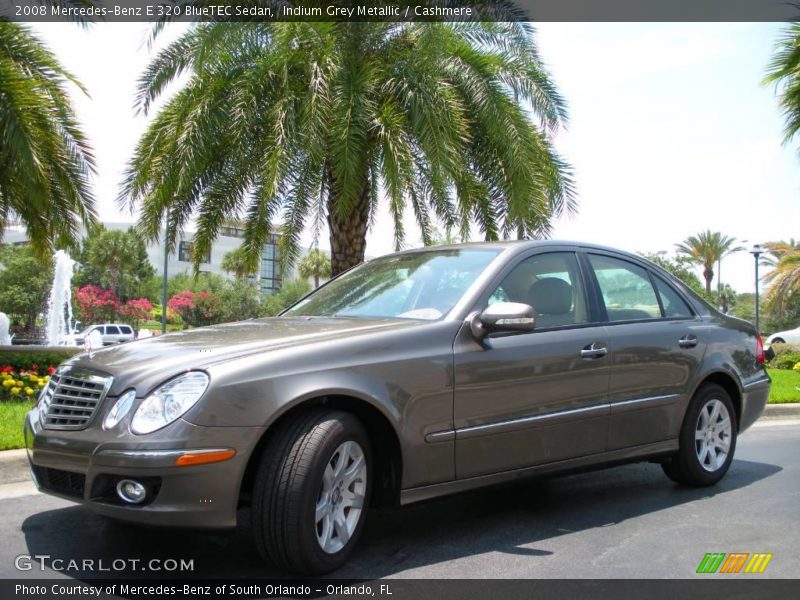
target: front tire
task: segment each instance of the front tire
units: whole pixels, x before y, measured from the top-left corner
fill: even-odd
[[[256,544],[262,556],[281,569],[303,575],[317,575],[329,572],[344,564],[354,548],[363,528],[371,491],[371,449],[369,437],[361,422],[353,414],[325,409],[314,409],[300,414],[278,425],[264,449],[254,486],[253,525]]]
[[[774,338],[771,343],[774,344],[783,344],[786,342],[781,338]]]
[[[679,452],[661,465],[665,474],[676,483],[694,487],[703,487],[715,484],[723,478],[729,468],[734,456],[737,438],[738,425],[732,400],[725,389],[715,384],[705,384],[698,390],[690,403],[681,429]]]

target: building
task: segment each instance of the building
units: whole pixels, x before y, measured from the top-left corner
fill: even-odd
[[[244,230],[239,224],[231,222],[221,228],[220,234],[214,243],[209,254],[204,258],[200,265],[200,273],[213,273],[228,277],[232,276],[222,270],[222,262],[225,254],[241,245],[244,235]],[[277,245],[281,237],[274,228],[269,241],[263,245],[259,272],[251,278],[257,280],[262,293],[270,295],[279,292],[282,280],[277,257]],[[179,234],[175,251],[168,257],[167,270],[169,276],[185,273],[189,274],[193,272],[191,251],[193,231],[184,231]],[[164,248],[163,239],[157,242],[147,244],[147,252],[149,260],[159,275],[163,274],[164,262]],[[22,227],[9,227],[3,234],[2,242],[17,245],[28,243],[28,235]],[[104,228],[111,230],[126,230],[135,224],[128,222],[103,222]]]

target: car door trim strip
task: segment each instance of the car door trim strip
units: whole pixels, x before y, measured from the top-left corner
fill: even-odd
[[[467,439],[493,433],[511,432],[521,429],[525,429],[529,424],[544,421],[605,410],[610,411],[617,407],[676,400],[680,398],[680,394],[669,394],[600,404],[553,412],[491,423],[469,426],[454,430],[448,430],[427,434],[425,438],[426,442],[431,443],[452,440],[454,435],[461,439]]]

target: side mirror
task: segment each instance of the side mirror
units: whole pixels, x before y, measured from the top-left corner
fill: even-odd
[[[535,325],[534,312],[532,307],[526,304],[509,302],[502,302],[491,305],[481,313],[475,312],[468,317],[468,321],[472,334],[477,339],[481,339],[492,332],[523,332],[533,330]]]

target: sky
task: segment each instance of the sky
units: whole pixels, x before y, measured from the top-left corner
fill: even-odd
[[[633,252],[674,252],[675,244],[707,227],[737,238],[746,248],[765,241],[798,237],[794,225],[800,221],[800,159],[796,145],[782,145],[782,120],[773,88],[760,85],[781,25],[768,23],[541,23],[536,26],[539,50],[569,107],[570,119],[566,129],[557,133],[556,148],[572,166],[577,186],[579,209],[576,215],[557,220],[552,237],[609,245]],[[95,149],[99,171],[93,183],[102,221],[132,221],[135,217],[120,211],[115,203],[124,166],[148,121],[132,110],[135,82],[157,49],[147,48],[148,25],[140,23],[105,23],[82,29],[70,24],[47,23],[33,26],[66,67],[88,87],[89,97],[73,93],[78,115]],[[746,251],[727,257],[722,264],[722,280],[741,292],[754,291],[754,260]],[[393,251],[391,219],[382,211],[367,239],[367,256],[375,256]],[[406,216],[407,248],[421,244],[410,210]],[[161,39],[159,46],[174,38],[185,25],[175,24]]]

